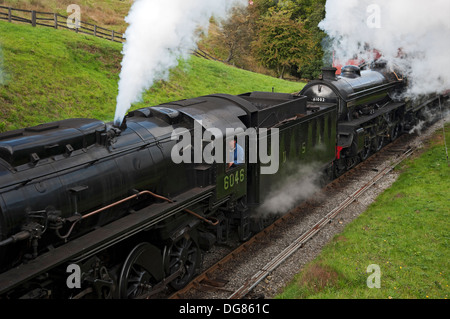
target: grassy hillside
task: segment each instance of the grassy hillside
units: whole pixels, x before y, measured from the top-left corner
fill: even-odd
[[[449,270],[450,252],[449,248],[450,210],[450,168],[447,164],[442,130],[439,130],[420,157],[407,160],[400,168],[402,173],[397,181],[387,190],[357,219],[347,226],[344,232],[336,236],[324,249],[319,257],[305,268],[278,298],[324,298],[329,299],[342,298],[413,299],[447,299],[449,295],[450,274]],[[368,288],[367,279],[374,271],[367,272],[368,266],[373,264],[380,266],[380,288]],[[446,125],[446,139],[450,141],[450,125]]]
[[[0,0],[0,5],[5,6],[10,6],[14,8],[26,10],[34,10],[44,12],[51,12],[58,13],[64,16],[68,16],[71,13],[67,13],[67,7],[72,4],[76,4],[80,6],[81,16],[82,21],[94,24],[123,33],[126,30],[127,24],[124,20],[134,0],[104,0],[100,1],[84,0]]]
[[[95,118],[106,121],[111,121],[114,115],[120,69],[122,44],[116,43],[86,35],[81,35],[70,31],[41,27],[34,28],[29,25],[11,24],[0,20],[0,45],[3,61],[0,65],[3,71],[4,79],[0,85],[0,131],[8,130],[66,118],[79,117]],[[143,102],[132,107],[137,108],[146,105],[155,105],[169,101],[216,93],[237,94],[255,90],[262,91],[271,91],[273,86],[277,92],[295,92],[300,90],[304,84],[285,81],[230,67],[219,63],[193,57],[189,61],[181,63],[180,67],[174,70],[169,81],[161,81],[144,95]]]

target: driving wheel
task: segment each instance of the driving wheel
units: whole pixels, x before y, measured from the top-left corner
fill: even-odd
[[[201,261],[201,253],[198,245],[191,236],[185,235],[170,245],[167,251],[167,257],[166,270],[169,274],[173,274],[178,271],[180,271],[180,275],[169,284],[176,290],[182,289],[185,286],[192,280]]]
[[[144,242],[135,247],[129,254],[123,266],[119,279],[119,290],[120,298],[127,299],[134,299],[144,295],[151,291],[155,281],[151,273],[151,270],[154,266],[154,259],[153,254],[155,250],[154,246],[148,243]]]

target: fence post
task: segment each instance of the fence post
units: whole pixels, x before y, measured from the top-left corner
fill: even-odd
[[[36,11],[34,10],[31,11],[32,15],[31,13],[32,26],[35,27],[36,27]]]
[[[29,23],[35,28],[37,24],[37,11],[33,10],[22,10],[13,8],[9,6],[8,9],[8,22],[16,21],[20,22]],[[29,13],[31,12],[31,21],[27,20],[29,19],[19,17],[16,19],[12,15],[12,10],[17,10]],[[58,23],[58,19],[59,13],[53,13],[53,15],[54,25],[48,24],[42,24],[49,27],[53,27],[57,30],[59,26]],[[115,37],[116,35],[114,30],[110,30],[101,28],[101,29],[107,31],[105,32],[111,31],[110,41],[115,41]],[[94,36],[100,37],[108,40],[108,37],[103,37],[102,35],[98,35],[97,31],[98,27],[97,25],[94,25]],[[78,27],[75,27],[75,32],[79,33],[82,28]],[[121,42],[125,41],[123,33],[119,38]],[[77,20],[74,22],[78,22],[78,26],[82,22]],[[42,14],[52,14],[52,13],[46,12]],[[39,19],[48,20],[52,19],[42,18]],[[103,34],[102,32],[99,33]]]

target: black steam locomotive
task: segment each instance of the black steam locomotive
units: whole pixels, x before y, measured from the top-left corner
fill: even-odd
[[[8,132],[0,134],[0,298],[140,298],[152,296],[169,285],[176,289],[182,288],[194,277],[201,263],[202,254],[218,242],[224,242],[234,232],[244,241],[271,221],[269,217],[258,215],[258,207],[283,180],[292,174],[292,168],[313,163],[329,178],[337,177],[413,126],[425,108],[438,103],[441,97],[435,96],[417,106],[394,98],[404,89],[406,81],[380,67],[367,70],[348,65],[336,76],[334,68],[325,68],[321,79],[311,82],[298,94],[255,92],[238,95],[216,94],[139,109],[129,113],[120,127],[93,119],[70,119]],[[244,164],[202,159],[175,163],[172,153],[191,159],[215,143],[217,147],[212,153],[228,153],[225,138],[229,128],[234,129],[245,154]],[[259,158],[252,161],[251,145],[270,145],[275,138],[279,147],[266,149],[266,155],[278,161],[273,164]],[[177,130],[191,133],[186,147],[176,148],[179,140],[172,138]],[[271,164],[277,165],[275,172],[268,174],[261,173]],[[205,132],[219,132],[213,137]],[[194,132],[200,126],[199,135]]]

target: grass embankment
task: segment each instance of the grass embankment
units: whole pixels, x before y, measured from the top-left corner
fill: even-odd
[[[134,0],[105,0],[101,1],[83,0],[0,0],[0,5],[5,6],[10,6],[15,9],[34,10],[41,12],[47,12],[58,13],[63,16],[69,16],[72,12],[66,12],[69,5],[75,4],[80,7],[81,21],[86,22],[123,33],[127,29],[127,24],[124,20]],[[15,12],[15,14],[20,14],[22,13]]]
[[[77,34],[72,31],[58,30],[42,27],[34,28],[28,25],[19,25],[0,21],[0,46],[3,58],[2,68],[5,75],[4,85],[0,84],[0,131],[4,131],[62,119],[78,117],[95,118],[106,121],[111,121],[114,115],[120,69],[122,44],[116,43],[86,35]],[[271,91],[273,86],[277,92],[295,92],[300,90],[304,84],[286,81],[234,68],[217,62],[192,57],[189,61],[181,63],[179,67],[173,70],[169,81],[161,81],[143,95],[143,102],[135,104],[132,108],[155,105],[170,101],[217,93],[237,94],[253,91]]]
[[[298,298],[325,298],[329,299],[344,298],[378,298],[425,299],[429,298],[442,299],[449,297],[450,266],[449,236],[450,224],[450,168],[447,164],[443,140],[443,131],[439,130],[420,156],[406,161],[397,168],[402,172],[398,180],[387,190],[357,219],[351,223],[325,247],[319,257],[308,265],[277,298],[291,299]],[[372,269],[368,274],[367,267],[373,264],[380,266],[380,288],[368,288],[367,281],[368,277],[375,274]],[[450,125],[446,125],[446,139],[450,142]],[[368,281],[375,283],[374,276]]]

